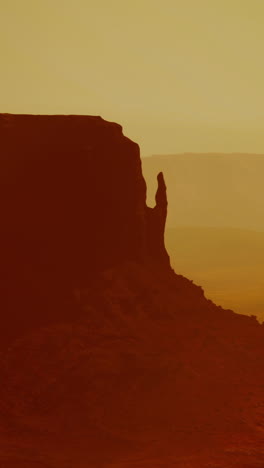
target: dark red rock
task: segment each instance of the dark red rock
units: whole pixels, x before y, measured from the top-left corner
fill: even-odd
[[[2,285],[1,304],[7,313],[3,329],[7,335],[20,327],[26,328],[36,322],[47,322],[61,316],[62,303],[65,316],[73,310],[72,290],[88,283],[91,277],[106,268],[121,264],[126,261],[144,262],[150,259],[169,264],[168,256],[165,250],[163,236],[166,217],[166,192],[163,177],[159,175],[159,186],[157,194],[157,206],[152,211],[146,207],[146,185],[142,175],[139,146],[123,135],[121,126],[93,116],[42,116],[1,114],[0,119],[0,167],[1,253],[1,274],[5,281]]]
[[[167,215],[167,204],[168,206],[166,191],[166,187],[163,175],[162,173],[159,173],[157,177],[158,185],[157,191],[155,196],[156,204],[154,208],[147,207],[147,249],[149,257],[149,261],[155,264],[159,264],[158,268],[164,268],[168,270],[170,269],[170,261],[164,243],[164,237],[165,227]]]
[[[172,271],[164,245],[164,232],[167,210],[166,188],[163,176],[159,174],[155,208],[146,207],[146,187],[142,174],[138,146],[122,135],[121,127],[96,117],[68,116],[19,116],[1,115],[0,124],[1,284],[0,422],[0,461],[5,468],[45,466],[52,468],[81,467],[147,467],[170,466],[199,468],[203,466],[262,467],[264,462],[263,438],[264,328],[254,317],[241,316],[217,306],[205,298],[202,288]]]

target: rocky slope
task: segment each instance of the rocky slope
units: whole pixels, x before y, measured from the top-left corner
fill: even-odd
[[[216,306],[205,298],[202,289],[171,270],[163,239],[167,208],[166,189],[162,174],[159,174],[155,209],[146,207],[146,187],[142,175],[138,146],[122,135],[121,127],[96,117],[62,116],[21,116],[1,115],[0,120],[2,229],[1,233],[3,282],[1,288],[2,332],[0,407],[1,463],[6,468],[21,467],[78,468],[97,467],[212,467],[261,468],[264,463],[263,441],[264,329],[253,317],[240,316]]]

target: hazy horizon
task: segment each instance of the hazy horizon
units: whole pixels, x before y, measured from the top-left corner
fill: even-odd
[[[1,37],[0,48],[2,64],[1,75],[2,84],[0,92],[1,111],[10,113],[71,114],[101,115],[105,119],[115,121],[122,125],[127,136],[140,144],[142,155],[146,156],[153,153],[198,152],[218,151],[223,152],[264,152],[264,99],[263,92],[264,66],[261,58],[264,33],[262,22],[264,7],[263,2],[256,0],[225,0],[213,2],[209,0],[187,0],[183,2],[172,0],[156,3],[146,0],[125,3],[120,0],[93,2],[63,0],[42,2],[12,0],[1,3],[0,12]]]
[[[216,303],[240,313],[254,314],[263,322],[264,298],[263,290],[264,264],[264,190],[263,185],[264,163],[264,155],[228,153],[186,153],[182,154],[150,156],[142,159],[143,174],[147,183],[147,201],[150,206],[155,206],[156,175],[159,171],[163,172],[167,186],[168,202],[168,215],[165,234],[166,246],[171,259],[171,263],[176,272],[190,278],[197,284],[202,286],[206,295]]]
[[[190,278],[197,284],[201,285],[207,297],[217,304],[241,314],[256,315],[261,323],[264,319],[264,296],[263,292],[264,254],[264,232],[223,227],[178,227],[176,228],[167,228],[165,234],[166,246],[170,256],[172,266],[176,272]]]

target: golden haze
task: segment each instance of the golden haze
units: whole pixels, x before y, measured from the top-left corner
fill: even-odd
[[[41,1],[25,0],[9,0],[0,4],[0,30],[1,78],[0,99],[2,112],[19,113],[52,113],[99,114],[107,119],[122,123],[126,134],[139,143],[143,154],[189,151],[222,151],[263,152],[264,97],[263,93],[264,67],[262,57],[264,35],[263,24],[264,4],[262,0],[184,0],[166,0],[162,2],[147,0],[122,1],[52,0]]]

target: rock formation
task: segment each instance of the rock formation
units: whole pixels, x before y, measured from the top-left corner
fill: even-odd
[[[159,269],[162,266],[168,269],[170,264],[169,257],[166,251],[164,243],[164,235],[167,213],[167,202],[166,187],[163,175],[162,173],[159,173],[157,177],[158,184],[158,188],[155,196],[156,204],[154,208],[147,207],[147,248],[149,256],[149,261],[155,264],[155,263],[159,265]]]
[[[171,270],[163,239],[167,208],[166,189],[162,174],[158,174],[158,185],[155,208],[146,207],[146,187],[142,174],[138,146],[123,135],[120,125],[105,122],[101,117],[0,115],[1,284],[0,421],[0,464],[7,468],[33,468],[41,466],[52,468],[108,468],[205,467],[262,467],[264,462],[263,417],[263,392],[264,328],[252,317],[240,316],[216,306],[204,297],[202,288]]]
[[[160,174],[156,208],[149,210],[146,205],[146,185],[142,175],[138,145],[124,136],[120,125],[108,122],[99,117],[85,116],[39,116],[2,114],[0,118],[0,201],[2,227],[0,237],[2,247],[1,260],[2,275],[5,279],[1,296],[2,308],[9,311],[3,325],[5,337],[21,326],[26,328],[36,321],[46,323],[56,318],[62,304],[69,314],[74,307],[71,292],[82,285],[86,285],[90,277],[107,268],[129,261],[144,262],[157,259],[168,266],[169,260],[164,245],[163,235],[166,217],[166,198],[164,182]]]

